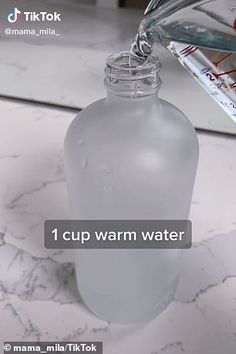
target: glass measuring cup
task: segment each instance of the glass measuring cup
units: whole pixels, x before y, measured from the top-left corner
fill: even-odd
[[[226,112],[231,117],[236,121],[236,0],[152,0],[148,6],[145,12],[144,18],[139,27],[138,33],[132,47],[132,52],[137,55],[144,56],[148,56],[152,50],[153,42],[158,41],[168,49],[193,76],[199,83]]]

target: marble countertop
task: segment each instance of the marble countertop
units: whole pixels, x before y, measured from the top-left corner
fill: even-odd
[[[236,240],[236,193],[235,189],[236,173],[236,138],[214,134],[199,133],[200,147],[200,158],[191,211],[191,218],[193,222],[193,248],[184,252],[184,259],[179,287],[175,299],[160,316],[145,325],[125,326],[109,324],[97,318],[86,309],[80,299],[76,289],[73,265],[70,261],[70,254],[66,251],[46,250],[43,246],[43,220],[66,218],[68,214],[62,151],[65,132],[76,112],[71,110],[65,110],[1,99],[0,104],[1,117],[0,130],[0,301],[0,342],[9,340],[42,341],[104,341],[104,354],[134,353],[139,354],[223,354],[235,354],[236,346],[236,262],[235,258]]]

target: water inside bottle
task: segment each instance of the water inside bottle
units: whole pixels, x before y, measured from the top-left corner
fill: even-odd
[[[132,45],[131,50],[132,55],[140,57],[148,57],[152,51],[154,42],[158,42],[165,46],[180,62],[185,69],[190,72],[199,83],[218,104],[224,109],[226,113],[236,121],[236,13],[236,7],[235,0],[179,0],[175,1],[171,0],[153,0],[146,10],[144,18],[140,24],[137,35]]]

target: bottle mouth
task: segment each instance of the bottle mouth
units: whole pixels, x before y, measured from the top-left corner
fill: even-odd
[[[132,92],[137,96],[143,96],[148,95],[154,92],[159,88],[161,84],[161,80],[159,76],[160,66],[160,62],[158,57],[151,55],[145,58],[139,57],[127,51],[123,51],[121,52],[115,53],[108,57],[106,62],[105,75],[105,85],[108,90],[116,93],[120,93],[120,95],[127,95]]]
[[[138,78],[144,77],[143,78],[151,75],[156,74],[160,71],[160,62],[158,57],[151,55],[145,58],[139,57],[127,51],[123,51],[121,52],[115,53],[108,57],[106,63],[106,67],[105,72],[113,75],[114,76],[120,76],[122,74],[128,77],[126,78],[132,77],[134,80],[136,76]]]

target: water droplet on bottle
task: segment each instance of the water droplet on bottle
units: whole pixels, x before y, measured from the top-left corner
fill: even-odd
[[[82,136],[80,136],[77,140],[77,144],[80,145],[84,145],[85,143],[84,137]]]
[[[86,158],[82,158],[81,163],[81,165],[82,169],[86,169],[88,165],[88,159]]]
[[[100,168],[104,174],[110,175],[112,171],[110,167],[106,164],[102,164],[101,163]]]
[[[109,183],[109,185],[106,185],[103,187],[104,191],[110,193],[112,191],[112,187]]]

